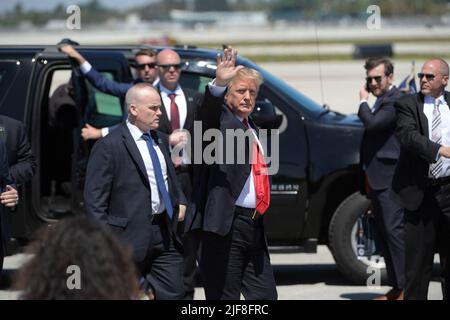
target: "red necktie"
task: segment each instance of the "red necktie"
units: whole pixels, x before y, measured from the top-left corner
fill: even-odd
[[[267,171],[267,166],[265,162],[264,157],[255,138],[253,141],[252,162],[252,172],[254,181],[256,197],[256,210],[259,214],[263,215],[268,208],[270,203],[270,186]],[[250,127],[246,118],[241,122],[248,128]]]
[[[175,101],[176,94],[174,93],[172,93],[167,96],[169,96],[171,100],[170,107],[170,112],[172,132],[180,128],[180,124],[179,113],[178,107]]]

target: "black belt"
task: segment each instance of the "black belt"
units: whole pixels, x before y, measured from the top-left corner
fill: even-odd
[[[256,210],[255,208],[247,208],[239,206],[235,206],[235,213],[241,215],[243,215],[249,217],[253,220],[257,220],[258,218],[262,217]]]
[[[446,177],[438,178],[428,178],[427,181],[427,185],[430,186],[434,187],[435,186],[441,186],[450,184],[450,176]]]

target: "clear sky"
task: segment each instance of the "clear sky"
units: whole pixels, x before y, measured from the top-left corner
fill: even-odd
[[[77,4],[89,2],[87,0],[28,0],[0,0],[0,12],[13,9],[17,3],[21,3],[24,9],[29,9],[40,10],[45,11],[46,10],[53,9],[57,5],[61,3],[65,5]],[[158,1],[160,0],[100,0],[101,4],[106,7],[110,8],[123,9],[127,9],[136,6]]]

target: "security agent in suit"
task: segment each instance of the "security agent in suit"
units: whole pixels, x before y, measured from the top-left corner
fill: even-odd
[[[405,259],[406,263],[405,284],[405,299],[414,299],[427,300],[428,288],[432,273],[434,253],[438,250],[440,257],[443,299],[450,300],[450,161],[450,93],[444,90],[448,83],[449,75],[449,66],[443,59],[433,59],[425,62],[419,75],[421,89],[419,93],[406,96],[397,101],[395,105],[398,116],[396,133],[401,145],[401,151],[393,182],[394,197],[405,207]]]
[[[141,83],[134,86],[127,92],[126,101],[128,109],[128,120],[117,129],[95,143],[89,161],[85,189],[85,203],[87,213],[106,223],[125,241],[132,245],[136,263],[142,275],[152,286],[156,299],[180,299],[184,296],[182,243],[176,231],[178,221],[183,220],[187,202],[182,192],[174,170],[164,136],[156,131],[161,114],[161,102],[159,94],[151,85]]]
[[[236,162],[237,153],[243,153],[245,150],[234,150],[234,163],[219,163],[195,165],[194,193],[188,211],[186,222],[189,230],[201,229],[201,248],[200,269],[207,299],[239,300],[241,292],[246,299],[277,299],[276,286],[268,252],[263,222],[263,215],[271,199],[265,202],[265,209],[257,209],[261,203],[256,188],[256,176],[248,156],[243,163]],[[256,70],[235,66],[237,51],[225,49],[222,58],[218,55],[215,84],[207,87],[204,101],[197,117],[202,121],[203,131],[211,129],[219,129],[224,137],[224,155],[226,148],[226,130],[250,130],[253,142],[257,142],[257,129],[249,117],[254,108],[259,87],[263,79]],[[249,138],[245,144],[246,155],[252,145]],[[267,188],[264,194],[270,198],[270,189],[267,175]],[[249,123],[251,128],[245,126]]]
[[[157,54],[158,75],[160,80],[156,87],[159,90],[163,106],[160,122],[159,131],[169,134],[169,139],[171,147],[183,147],[189,142],[187,132],[188,132],[193,140],[195,116],[203,100],[203,96],[196,91],[188,88],[182,88],[179,83],[181,71],[181,60],[178,54],[174,51],[170,49],[164,49]],[[185,268],[184,269],[184,279],[186,295],[185,299],[190,300],[194,299],[195,285],[194,281],[197,268],[196,264],[198,247],[198,241],[196,233],[191,233],[183,235]],[[175,168],[177,176],[181,184],[182,190],[188,200],[190,199],[192,192],[193,170],[190,156],[185,150],[175,158]],[[182,222],[179,228],[182,233],[184,232],[184,226]]]
[[[124,99],[127,90],[135,84],[140,82],[151,83],[157,88],[160,93],[162,101],[161,116],[158,130],[169,135],[169,140],[171,147],[177,146],[182,147],[188,142],[187,134],[180,129],[187,130],[193,137],[193,126],[196,112],[201,104],[203,97],[197,91],[181,87],[178,82],[181,74],[181,59],[175,51],[168,49],[163,50],[158,53],[150,49],[144,49],[137,52],[135,56],[136,65],[139,77],[131,83],[120,83],[107,79],[91,66],[79,52],[70,45],[65,45],[59,49],[79,63],[80,69],[90,83],[101,91]],[[198,248],[194,233],[184,238],[185,273],[186,299],[193,299],[195,289],[194,282],[196,267],[196,252]],[[181,157],[174,157],[177,176],[180,181],[184,195],[189,199],[192,191],[192,168],[189,155],[184,152]],[[99,129],[86,124],[82,131],[83,140],[97,139],[108,134],[113,127]],[[178,113],[176,118],[172,115],[173,111],[171,97],[174,93],[174,107]],[[181,223],[179,229],[181,233],[185,227]]]
[[[130,88],[134,85],[141,82],[148,83],[155,85],[158,81],[156,59],[156,51],[149,49],[140,49],[135,55],[136,67],[138,71],[138,78],[130,83],[120,83],[106,78],[101,74],[71,45],[63,45],[59,50],[77,61],[80,66],[80,70],[89,82],[100,91],[123,99]],[[84,140],[97,139],[108,134],[111,128],[106,128],[98,129],[86,124],[82,131],[82,136]]]
[[[376,298],[378,300],[386,300],[403,299],[405,261],[404,260],[404,236],[403,209],[400,205],[390,198],[392,179],[400,151],[400,145],[394,133],[396,125],[396,114],[394,106],[394,102],[404,94],[392,84],[394,68],[391,62],[386,58],[370,58],[365,62],[366,76],[366,82],[360,90],[360,102],[358,114],[365,128],[360,150],[360,173],[365,183],[361,191],[371,199],[379,243],[385,260],[389,283],[393,288],[386,294]],[[372,110],[368,104],[369,92],[377,98]]]
[[[7,150],[5,142],[0,139],[0,203],[1,201],[0,210],[0,277],[1,274],[5,252],[5,248],[7,239],[7,226],[4,221],[5,213],[5,207],[10,208],[14,208],[18,204],[19,198],[18,192],[15,188],[14,182],[11,177],[9,167],[7,154]]]
[[[0,142],[6,145],[9,170],[12,180],[15,184],[16,189],[27,182],[31,181],[36,169],[37,164],[27,137],[25,127],[21,122],[6,116],[0,115]],[[3,254],[7,254],[12,249],[8,245],[10,236],[11,214],[20,214],[20,212],[13,212],[18,207],[14,206],[11,208],[7,208],[3,210],[2,224]]]
[[[25,127],[21,122],[6,116],[0,115],[0,139],[6,142],[7,151],[9,164],[9,168],[12,178],[15,182],[19,186],[31,180],[36,170],[36,161],[31,149],[26,133]]]

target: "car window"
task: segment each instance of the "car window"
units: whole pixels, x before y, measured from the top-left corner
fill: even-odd
[[[86,122],[97,128],[102,128],[116,125],[122,121],[123,115],[122,101],[117,97],[104,93],[100,91],[87,82],[89,97],[89,101],[86,107]],[[110,80],[114,79],[112,72],[100,72],[104,77]]]
[[[281,101],[279,97],[268,89],[264,84],[263,84],[260,89],[259,93],[258,94],[257,101],[263,101],[272,104],[275,110],[275,113],[282,116],[282,121],[279,127],[278,128],[280,134],[284,132],[286,129],[288,124],[288,120],[286,115],[285,114],[282,110],[283,101]]]
[[[14,79],[18,72],[21,64],[17,64],[17,61],[13,60],[8,60],[6,61],[0,61],[0,105],[2,104],[3,100],[7,96],[8,92],[12,85],[14,81]]]
[[[115,116],[123,117],[123,110],[121,104],[120,99],[116,97],[102,92],[94,88],[94,92],[97,109],[97,113],[104,115]],[[102,75],[109,80],[113,80],[113,75],[109,72],[102,72]]]
[[[213,79],[211,77],[203,75],[197,73],[187,72],[183,72],[180,77],[179,81],[182,88],[189,88],[197,91],[202,94],[204,94],[205,90],[205,86]]]

